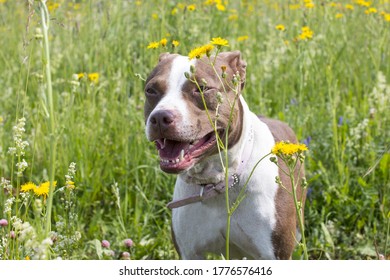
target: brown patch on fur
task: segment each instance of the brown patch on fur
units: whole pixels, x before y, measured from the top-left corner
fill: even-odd
[[[292,255],[295,245],[295,237],[298,225],[293,199],[291,194],[290,194],[283,188],[279,187],[275,199],[276,215],[276,225],[272,236],[272,240],[274,247],[275,255],[277,259],[290,259]],[[276,142],[283,141],[289,141],[292,143],[297,143],[296,137],[292,129],[286,124],[281,121],[260,117],[260,120],[267,124],[273,135]],[[290,178],[285,174],[279,170],[279,176],[285,187],[290,191],[292,188]],[[304,175],[304,170],[302,166],[300,174],[297,173],[301,166],[298,164],[294,174],[295,178],[295,182],[299,183]],[[297,190],[298,198],[299,201],[303,195],[303,203],[305,200],[306,192],[302,192],[300,185]],[[287,169],[286,164],[279,159],[278,163],[281,168],[285,170]]]

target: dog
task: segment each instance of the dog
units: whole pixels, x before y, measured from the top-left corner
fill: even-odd
[[[145,83],[145,101],[144,110],[146,135],[148,140],[154,142],[159,153],[160,167],[164,172],[178,174],[174,190],[173,201],[167,205],[172,211],[172,238],[177,251],[181,259],[203,259],[210,254],[225,254],[227,215],[225,180],[225,175],[217,145],[217,133],[222,140],[228,137],[228,186],[230,204],[235,201],[258,160],[269,153],[276,142],[283,140],[296,143],[297,139],[292,129],[286,124],[280,121],[258,116],[251,112],[241,93],[245,85],[246,65],[239,51],[219,52],[215,59],[214,67],[218,71],[224,71],[225,92],[220,80],[208,62],[208,58],[192,59],[176,54],[164,53],[160,55],[158,64],[151,72]],[[254,171],[245,190],[245,196],[231,218],[229,246],[231,259],[291,259],[295,245],[300,235],[292,195],[287,191],[292,189],[290,179],[268,157],[260,162]],[[228,84],[235,76],[238,91],[233,91]],[[304,201],[305,193],[298,189],[299,199]],[[278,175],[285,188],[280,187],[275,179]],[[303,176],[303,167],[301,173],[295,172],[296,179]],[[219,102],[216,96],[222,92],[223,101]],[[211,125],[210,118],[216,123],[216,128]],[[286,167],[279,158],[280,168]],[[194,77],[199,82],[199,86],[194,83]],[[202,100],[201,90],[205,99]]]

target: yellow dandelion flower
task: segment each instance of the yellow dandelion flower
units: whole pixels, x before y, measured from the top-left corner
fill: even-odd
[[[168,42],[166,38],[164,38],[159,41],[161,42],[159,42],[162,47],[165,47],[167,45],[167,41]]]
[[[377,9],[373,7],[370,8],[365,11],[365,14],[376,14],[377,13]]]
[[[308,150],[307,146],[304,144],[297,143],[299,144],[297,144],[281,141],[275,144],[271,151],[272,154],[277,155],[291,155],[299,153],[301,153]]]
[[[30,182],[27,183],[22,185],[21,187],[21,191],[23,192],[27,192],[31,190],[33,190],[37,187],[34,183]]]
[[[247,35],[243,35],[245,36],[241,36],[237,38],[237,41],[242,42],[240,41],[245,41],[249,39],[249,36]]]
[[[228,46],[228,42],[227,40],[220,37],[215,37],[217,38],[212,38],[211,43],[213,45],[221,47],[224,46]]]
[[[390,13],[386,13],[388,14],[384,14],[384,20],[388,22],[390,22]]]
[[[51,12],[52,12],[56,10],[60,7],[60,4],[58,3],[49,3],[47,6],[47,7],[50,13]]]
[[[30,258],[31,257],[27,256],[26,255],[25,260],[30,260]]]
[[[154,42],[150,42],[148,46],[147,45],[147,49],[157,49],[160,45],[160,43],[155,41]]]
[[[95,83],[96,84],[98,83],[99,79],[99,73],[95,73],[97,72],[88,74],[88,78],[90,81]]]
[[[350,4],[346,4],[345,7],[346,9],[350,10],[354,10],[354,6]]]
[[[206,54],[208,56],[209,56],[211,51],[214,47],[213,45],[209,44],[207,45],[203,45],[205,46],[198,47],[190,51],[190,52],[188,55],[189,59],[191,60],[195,58],[198,59],[202,57],[202,56]]]
[[[285,31],[285,26],[283,24],[279,24],[275,26],[276,29],[280,31]]]
[[[135,0],[135,4],[138,6],[141,6],[142,5],[142,1],[138,1],[140,0],[136,1]]]
[[[190,4],[192,5],[188,5],[187,8],[189,11],[193,11],[196,10],[196,5],[194,4]]]
[[[78,80],[82,79],[83,77],[84,79],[85,74],[83,73],[78,73],[77,76]]]
[[[311,2],[309,2],[305,4],[305,7],[309,9],[316,7],[315,6],[315,4]]]
[[[211,6],[215,4],[215,0],[207,0],[202,3],[206,6]]]
[[[37,187],[34,188],[34,193],[38,196],[42,196],[46,197],[47,196],[49,192],[50,182],[48,181],[41,184]],[[54,187],[58,184],[56,183],[58,182],[54,181]]]
[[[340,13],[337,13],[335,16],[336,19],[339,19],[344,17],[344,14]]]
[[[303,28],[302,26],[301,33],[298,37],[298,39],[303,40],[305,40],[312,39],[312,38],[314,34],[314,33],[308,26],[304,26]]]
[[[159,15],[157,13],[153,13],[152,15],[152,19],[156,20],[159,19]]]
[[[226,7],[222,4],[218,3],[220,4],[216,4],[216,8],[220,11],[226,11]]]
[[[174,47],[178,47],[180,43],[179,41],[175,40],[172,41],[172,46]]]
[[[366,1],[362,0],[356,0],[356,3],[361,6],[365,7],[369,7],[371,6],[371,2]]]

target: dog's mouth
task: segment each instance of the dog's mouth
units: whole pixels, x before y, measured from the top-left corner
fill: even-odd
[[[215,147],[217,142],[215,132],[213,131],[200,138],[192,141],[187,142],[168,139],[166,138],[162,138],[155,141],[156,146],[159,152],[160,160],[160,167],[164,172],[171,173],[179,173],[191,167],[205,155],[209,151]],[[221,129],[216,131],[220,137],[223,135],[224,131],[225,130]]]

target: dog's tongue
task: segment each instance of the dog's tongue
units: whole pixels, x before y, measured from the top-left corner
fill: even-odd
[[[179,157],[182,150],[184,150],[188,149],[189,145],[189,143],[176,141],[167,139],[163,139],[161,140],[157,140],[156,142],[156,146],[159,151],[159,154],[161,158],[168,159],[175,159]]]

